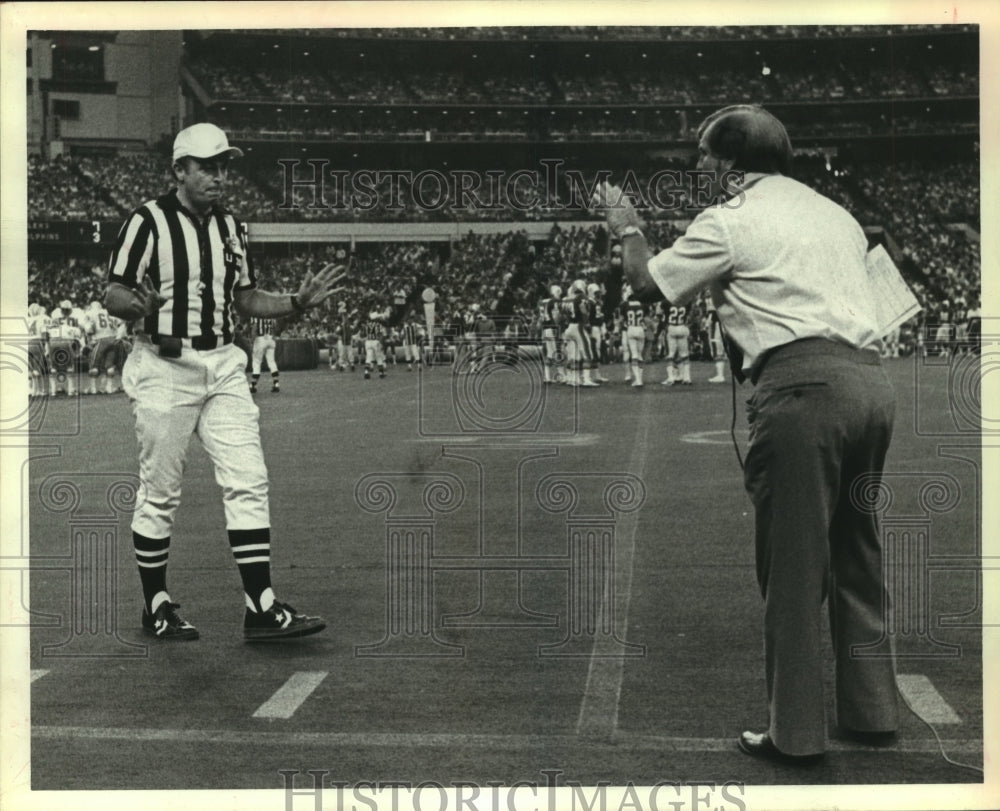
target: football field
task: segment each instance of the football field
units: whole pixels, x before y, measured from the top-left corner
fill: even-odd
[[[141,598],[128,525],[138,456],[131,412],[124,394],[46,401],[25,481],[30,490],[31,776],[33,789],[279,789],[285,771],[324,770],[326,782],[456,783],[576,781],[583,785],[696,781],[755,784],[980,783],[982,775],[943,759],[983,767],[982,587],[979,569],[982,460],[969,362],[960,357],[949,363],[908,359],[886,361],[899,397],[885,488],[858,493],[882,513],[893,604],[887,609],[886,634],[858,655],[880,655],[891,635],[898,648],[899,687],[916,712],[901,703],[902,731],[895,745],[877,749],[834,738],[823,764],[803,771],[754,761],[735,748],[741,730],[766,728],[761,604],[754,572],[753,515],[730,434],[733,404],[731,386],[706,383],[715,367],[694,363],[692,387],[662,387],[663,365],[651,367],[643,391],[626,385],[621,364],[603,368],[612,381],[595,390],[541,385],[537,369],[497,366],[475,375],[453,375],[447,366],[414,373],[395,365],[384,380],[325,369],[283,373],[281,394],[256,394],[271,486],[273,580],[278,598],[329,621],[321,635],[271,645],[247,645],[241,638],[243,596],[225,534],[220,494],[208,458],[193,438],[167,573],[171,596],[202,635],[198,641],[154,645],[139,630]],[[746,452],[745,386],[736,390],[736,439]],[[826,692],[832,719],[832,663]]]

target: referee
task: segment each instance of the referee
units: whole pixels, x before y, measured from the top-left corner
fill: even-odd
[[[229,541],[245,592],[244,639],[251,641],[303,636],[321,631],[326,625],[320,617],[308,616],[277,600],[271,586],[268,480],[259,437],[258,413],[244,378],[246,355],[234,343],[233,310],[246,317],[276,318],[306,311],[324,301],[344,274],[332,265],[306,276],[295,295],[267,293],[256,288],[254,268],[249,256],[246,226],[219,204],[231,156],[242,156],[217,126],[203,122],[180,131],[174,141],[172,171],[176,189],[135,209],[120,231],[111,258],[105,304],[109,313],[132,323],[136,343],[123,368],[123,385],[132,405],[139,448],[140,491],[131,529],[144,599],[141,623],[145,633],[162,640],[197,639],[197,628],[180,617],[167,589],[166,574],[171,532],[180,497],[186,451],[191,435],[196,432],[211,460],[222,492]]]

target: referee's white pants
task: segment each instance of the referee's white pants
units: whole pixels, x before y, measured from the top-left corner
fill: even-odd
[[[150,538],[165,538],[171,534],[175,512],[179,504],[187,449],[191,434],[197,434],[214,465],[216,480],[222,490],[227,529],[253,529],[269,527],[268,478],[259,436],[259,411],[249,392],[245,377],[246,354],[232,343],[210,351],[196,351],[185,346],[179,359],[160,358],[156,346],[138,339],[122,370],[122,383],[132,405],[139,448],[140,487],[131,530]]]
[[[381,366],[385,366],[385,353],[381,341],[375,340],[365,339],[365,364],[370,366],[374,364]]]
[[[269,371],[272,373],[279,371],[275,359],[275,351],[276,343],[275,338],[271,335],[261,335],[256,337],[252,346],[252,374],[259,375],[262,369],[262,360],[266,359]]]

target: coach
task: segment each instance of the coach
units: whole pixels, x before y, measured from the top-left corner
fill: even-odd
[[[651,257],[635,210],[619,203],[620,190],[605,185],[597,200],[613,233],[622,240],[625,272],[636,296],[682,304],[707,285],[721,324],[735,350],[734,372],[755,384],[748,405],[750,443],[743,477],[755,508],[757,578],[764,600],[764,643],[769,726],[765,733],[744,732],[738,741],[741,751],[767,759],[801,764],[816,761],[826,748],[820,608],[827,598],[836,660],[836,715],[842,735],[873,741],[891,740],[898,725],[894,665],[892,657],[857,657],[851,647],[880,641],[887,595],[882,580],[882,553],[876,516],[851,498],[859,477],[880,476],[892,434],[895,396],[880,364],[880,337],[866,271],[867,240],[861,227],[845,209],[789,177],[793,151],[782,123],[760,107],[740,105],[716,111],[700,125],[698,169],[711,179],[715,204],[703,210],[671,248]]]
[[[142,627],[149,635],[162,640],[197,639],[198,631],[179,616],[165,584],[168,552],[189,438],[196,432],[212,462],[222,491],[229,540],[245,591],[244,637],[249,641],[301,636],[323,630],[325,623],[277,600],[271,587],[268,482],[259,436],[258,413],[245,379],[246,354],[234,345],[233,309],[248,317],[274,318],[302,312],[323,302],[333,291],[340,269],[329,265],[313,276],[308,273],[295,296],[274,294],[257,289],[244,225],[219,204],[231,156],[242,156],[218,127],[202,122],[178,132],[174,143],[172,171],[176,189],[139,207],[122,226],[112,255],[105,304],[108,313],[131,322],[137,340],[123,370],[123,384],[132,404],[139,447],[140,492],[132,523],[134,547],[144,596]]]

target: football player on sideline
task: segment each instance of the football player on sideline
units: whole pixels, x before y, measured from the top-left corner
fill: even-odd
[[[687,323],[688,306],[671,305],[666,313],[667,363],[667,377],[662,383],[669,386],[678,383],[682,385],[691,385],[690,368],[690,329]]]
[[[89,360],[89,382],[85,393],[91,395],[98,394],[98,380],[103,370],[106,376],[103,394],[115,394],[116,361],[118,352],[118,341],[124,336],[125,326],[121,320],[109,315],[99,300],[91,301],[86,313],[86,317],[92,342]]]
[[[385,378],[385,356],[382,342],[386,331],[385,322],[388,316],[388,311],[371,310],[363,328],[365,356],[365,362],[364,379],[371,379],[372,366],[377,366],[380,380]]]
[[[716,308],[709,296],[707,300],[706,331],[708,335],[709,351],[715,364],[716,374],[706,381],[712,383],[722,383],[726,381],[724,370],[726,363],[726,356],[724,347],[721,327]]]
[[[563,337],[566,346],[568,374],[568,384],[574,386],[595,387],[600,385],[591,379],[591,367],[592,358],[590,337],[589,308],[586,296],[586,282],[578,279],[572,283],[562,303],[562,308],[567,324]]]
[[[272,379],[272,393],[280,392],[279,371],[275,356],[276,345],[275,334],[277,323],[276,318],[254,317],[250,320],[252,339],[251,374],[250,390],[252,394],[257,392],[257,385],[262,369],[262,362],[266,360]]]
[[[599,383],[609,382],[609,379],[603,376],[600,371],[601,352],[605,329],[605,320],[602,308],[602,286],[594,282],[587,285],[587,294],[590,317],[590,332],[592,359],[591,366],[593,380]]]
[[[625,330],[625,343],[627,347],[630,376],[633,380],[632,387],[640,388],[644,386],[643,377],[643,356],[645,341],[645,329],[643,324],[645,316],[645,305],[633,296],[632,288],[626,284],[623,290],[623,302],[621,306],[624,318]]]
[[[64,298],[50,316],[47,331],[49,335],[49,355],[53,374],[49,377],[50,395],[55,397],[61,389],[70,397],[76,394],[76,377],[78,363],[85,340],[83,312],[74,306],[70,300]]]
[[[29,336],[28,346],[29,380],[29,397],[44,396],[46,392],[43,377],[48,372],[49,342],[49,335],[48,331],[49,319],[43,307],[39,303],[29,303],[28,311],[27,328]]]
[[[545,383],[563,382],[564,376],[559,362],[558,345],[558,332],[560,317],[560,304],[563,294],[562,288],[557,285],[552,285],[549,290],[550,296],[542,299],[539,304],[539,318],[544,356],[543,370]]]

